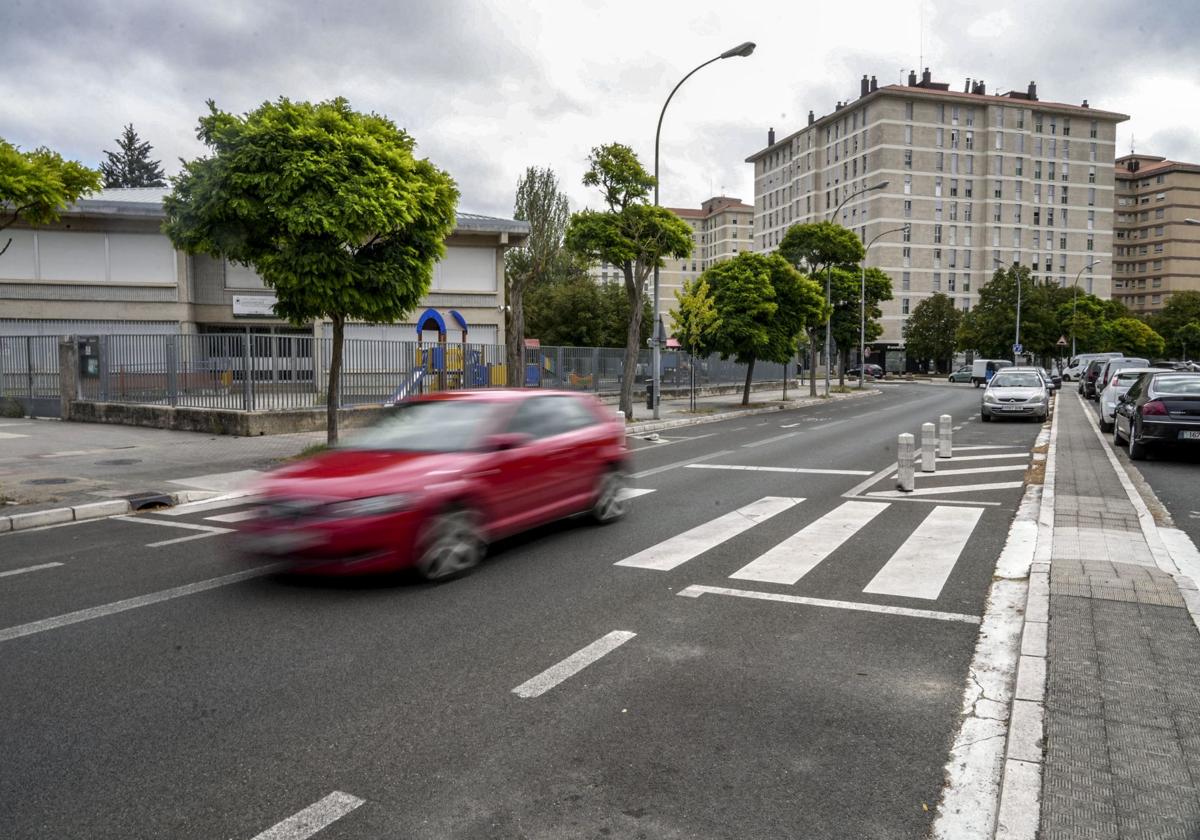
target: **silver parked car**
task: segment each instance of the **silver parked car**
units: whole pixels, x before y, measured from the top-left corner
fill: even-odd
[[[1005,369],[994,374],[983,395],[981,403],[981,418],[985,423],[996,417],[1032,417],[1044,422],[1048,415],[1049,393],[1048,383],[1036,369]]]
[[[1112,432],[1116,409],[1120,396],[1128,391],[1142,373],[1160,373],[1162,369],[1140,366],[1129,366],[1119,365],[1114,369],[1111,365],[1109,371],[1109,380],[1099,397],[1099,412],[1098,425],[1102,432]]]

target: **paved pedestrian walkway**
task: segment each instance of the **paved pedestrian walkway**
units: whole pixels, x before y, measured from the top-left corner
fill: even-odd
[[[1054,532],[1050,571],[1050,610],[1045,711],[1045,749],[1040,838],[1047,840],[1086,838],[1097,840],[1190,840],[1200,837],[1200,637],[1172,576],[1159,568],[1142,532],[1136,511],[1092,427],[1092,418],[1071,392],[1060,394],[1054,485]]]

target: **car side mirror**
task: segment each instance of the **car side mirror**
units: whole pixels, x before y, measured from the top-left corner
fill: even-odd
[[[518,448],[527,444],[533,440],[532,436],[524,433],[500,433],[490,435],[484,440],[483,449],[490,452],[499,452]]]
[[[1117,403],[1122,404],[1127,403],[1129,399],[1128,394],[1124,393],[1117,396]]]

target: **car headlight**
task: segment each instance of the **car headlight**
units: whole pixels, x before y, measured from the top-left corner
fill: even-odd
[[[1039,404],[1045,402],[1046,398],[1046,393],[1040,393],[1042,394],[1035,395],[1029,398],[1027,402],[1031,404]]]
[[[989,393],[985,393],[983,398],[983,402],[990,405],[994,405],[999,404],[999,399],[993,394]]]
[[[364,498],[329,504],[320,510],[320,515],[326,518],[348,518],[381,515],[400,512],[411,508],[416,504],[417,496],[411,493],[398,493]]]

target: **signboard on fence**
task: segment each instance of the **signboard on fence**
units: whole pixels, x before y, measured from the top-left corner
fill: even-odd
[[[232,305],[234,317],[268,317],[273,318],[277,317],[274,311],[276,296],[254,295],[234,295]]]

